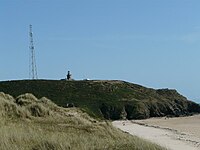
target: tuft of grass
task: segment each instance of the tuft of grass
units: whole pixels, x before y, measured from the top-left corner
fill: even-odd
[[[56,105],[46,98],[37,99],[36,97],[31,94],[24,94],[19,96],[15,99],[11,96],[7,95],[3,93],[0,93],[0,120],[1,118],[0,127],[0,149],[7,150],[13,149],[18,150],[87,150],[114,150],[112,149],[121,150],[141,150],[145,149],[152,150],[163,150],[161,147],[151,143],[125,133],[113,127],[110,122],[104,121],[99,121],[92,118],[88,115],[77,108],[63,108]]]

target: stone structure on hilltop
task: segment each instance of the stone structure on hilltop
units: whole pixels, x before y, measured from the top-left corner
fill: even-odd
[[[71,75],[70,71],[68,71],[66,80],[72,80],[72,73]]]

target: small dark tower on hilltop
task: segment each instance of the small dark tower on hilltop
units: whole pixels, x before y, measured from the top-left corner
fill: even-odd
[[[67,76],[66,80],[67,79],[68,80],[72,80],[72,73],[71,75],[70,71],[68,71]]]

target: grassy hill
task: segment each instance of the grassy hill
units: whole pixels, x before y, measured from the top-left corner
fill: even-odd
[[[132,119],[140,119],[152,117],[168,116],[172,116],[189,115],[195,113],[200,113],[200,108],[199,104],[189,101],[183,96],[179,94],[176,90],[162,89],[157,90],[126,82],[122,81],[102,81],[98,80],[90,81],[76,81],[54,80],[22,80],[18,81],[12,81],[0,82],[0,91],[10,94],[16,97],[21,94],[26,93],[33,93],[37,97],[42,97],[44,96],[51,99],[55,103],[60,106],[66,107],[70,107],[75,106],[80,108],[88,113],[93,116],[114,120],[123,118]]]
[[[154,150],[161,150],[165,149],[158,146],[138,138],[125,133],[113,127],[109,122],[105,121],[99,121],[92,118],[77,108],[67,108],[59,107],[47,98],[43,97],[41,99],[37,99],[36,97],[31,94],[24,94],[14,98],[11,96],[0,92],[0,136],[1,134],[0,143],[0,149],[3,150],[110,150],[114,149],[119,150],[139,150],[143,149]]]

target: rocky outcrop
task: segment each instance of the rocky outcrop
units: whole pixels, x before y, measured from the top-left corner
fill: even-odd
[[[110,119],[114,120],[118,119],[122,119],[122,117],[121,116],[125,117],[127,119],[144,119],[152,117],[161,117],[165,116],[172,117],[186,116],[198,113],[200,113],[200,105],[194,102],[188,100],[183,96],[179,94],[176,90],[162,89],[158,89],[160,90],[156,90],[157,96],[158,99],[152,99],[152,98],[135,103],[123,104],[122,108],[117,108],[113,106],[109,106],[104,103],[101,107],[108,108],[103,110],[101,109],[100,109],[102,114],[103,114],[106,119]],[[125,109],[125,113],[121,111]],[[121,115],[122,114],[126,114],[126,116]]]
[[[127,104],[122,108],[117,108],[116,106],[112,106],[104,104],[100,107],[101,113],[103,114],[104,118],[113,120],[124,119],[130,119],[128,120],[135,119],[144,119],[152,117],[165,117],[163,116],[172,117],[186,116],[195,114],[200,113],[200,106],[197,104],[193,102],[188,102],[186,106],[187,107],[184,107],[180,105],[177,106],[173,104],[162,104],[156,103],[148,104],[142,103],[135,105],[131,104]],[[123,111],[124,109],[125,111],[125,112]]]

